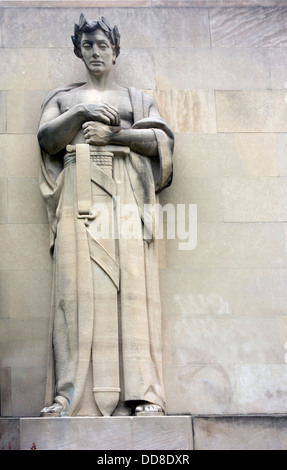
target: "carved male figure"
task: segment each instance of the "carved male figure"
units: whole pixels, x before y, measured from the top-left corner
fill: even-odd
[[[158,279],[157,242],[150,224],[145,223],[147,211],[157,200],[157,194],[171,183],[172,170],[173,132],[160,117],[151,98],[137,89],[120,87],[114,79],[114,65],[120,51],[120,36],[116,26],[112,28],[106,19],[87,21],[82,14],[73,35],[74,52],[85,64],[88,82],[68,86],[54,91],[48,96],[43,106],[38,135],[42,155],[40,187],[47,204],[51,234],[51,251],[53,258],[53,300],[52,304],[50,354],[47,383],[46,406],[41,412],[42,416],[134,414],[164,414],[166,408],[162,372],[161,331],[161,312]],[[131,237],[121,233],[115,237],[113,217],[117,219],[117,228],[131,222],[141,236]],[[99,231],[99,205],[105,209],[101,224],[113,228],[108,237],[103,237]],[[137,208],[131,214],[122,209],[127,206]]]

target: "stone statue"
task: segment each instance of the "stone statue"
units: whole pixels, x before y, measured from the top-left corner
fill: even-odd
[[[173,132],[160,117],[151,98],[139,90],[119,86],[114,79],[114,65],[120,52],[120,35],[117,26],[111,27],[105,18],[95,21],[87,21],[82,14],[72,37],[75,53],[85,64],[88,82],[71,85],[52,91],[43,103],[38,135],[41,152],[41,166],[40,187],[47,206],[51,237],[51,252],[53,259],[53,288],[52,311],[50,326],[49,353],[45,408],[41,412],[41,416],[118,415],[163,415],[166,408],[162,374],[161,341],[161,313],[158,277],[157,242],[150,220],[154,216],[151,209],[157,200],[157,194],[171,183],[172,171]],[[140,236],[130,236],[130,225],[135,233]]]

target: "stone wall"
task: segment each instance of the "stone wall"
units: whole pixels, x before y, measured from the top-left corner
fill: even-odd
[[[173,185],[162,194],[161,203],[198,204],[197,246],[189,251],[179,250],[179,239],[167,240],[161,259],[161,281],[164,335],[164,362],[169,414],[212,414],[287,413],[287,316],[287,253],[286,249],[287,193],[287,109],[285,84],[287,80],[287,10],[274,1],[246,1],[241,8],[232,7],[233,2],[213,1],[197,1],[141,2],[120,2],[95,2],[99,7],[90,8],[91,2],[62,2],[62,9],[59,2],[0,2],[0,261],[0,340],[1,416],[38,416],[44,399],[47,339],[51,281],[51,262],[48,250],[48,227],[45,207],[38,188],[39,155],[36,134],[41,102],[49,90],[85,78],[84,69],[72,51],[70,36],[81,11],[90,19],[103,15],[118,25],[122,36],[122,51],[116,66],[120,84],[141,88],[152,94],[162,114],[176,132]],[[70,7],[76,3],[85,9]]]

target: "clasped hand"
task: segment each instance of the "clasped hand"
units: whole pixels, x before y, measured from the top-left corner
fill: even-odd
[[[111,144],[110,140],[112,135],[114,135],[116,130],[119,130],[119,128],[115,128],[101,123],[99,122],[92,121],[82,124],[83,131],[86,143],[93,145],[100,146]]]
[[[86,116],[89,120],[82,125],[82,127],[86,143],[93,145],[106,145],[110,143],[110,138],[115,132],[119,130],[120,120],[120,116],[118,110],[113,106],[106,103],[96,105],[90,104],[85,106]]]

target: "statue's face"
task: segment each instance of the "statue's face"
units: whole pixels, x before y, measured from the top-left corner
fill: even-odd
[[[97,75],[103,75],[107,74],[110,70],[113,64],[113,60],[115,59],[115,52],[113,47],[109,40],[102,30],[98,29],[92,32],[83,33],[81,40],[81,48],[82,58],[87,68],[92,74]]]

